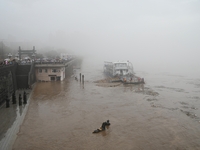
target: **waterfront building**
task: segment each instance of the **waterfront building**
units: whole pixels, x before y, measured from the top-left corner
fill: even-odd
[[[37,81],[61,81],[65,79],[65,69],[66,65],[67,64],[59,62],[61,63],[36,63],[35,66],[35,72]]]
[[[71,60],[54,61],[50,61],[46,62],[42,61],[38,62],[35,62],[35,70],[36,80],[39,81],[62,81],[64,80],[66,76],[71,75],[69,74],[73,73],[73,65],[75,61],[75,59],[69,59]]]

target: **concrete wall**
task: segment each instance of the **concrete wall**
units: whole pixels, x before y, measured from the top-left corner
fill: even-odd
[[[32,65],[18,65],[16,73],[17,87],[18,89],[29,88],[28,81],[29,74],[31,66]]]

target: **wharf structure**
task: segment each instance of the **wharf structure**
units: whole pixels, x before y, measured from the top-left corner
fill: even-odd
[[[65,79],[66,75],[67,75],[73,72],[73,64],[75,60],[74,59],[70,60],[57,62],[40,62],[35,63],[35,68],[36,80],[39,81],[61,81]]]
[[[69,75],[73,72],[73,66],[80,62],[78,62],[77,58],[72,58],[65,60],[61,61],[47,62],[39,61],[41,62],[36,62],[34,58],[36,50],[34,46],[32,50],[21,50],[20,46],[19,49],[16,60],[10,61],[11,55],[8,55],[9,59],[3,59],[3,61],[0,61],[0,118],[2,121],[0,124],[0,149],[12,149],[12,147],[19,131],[21,125],[24,119],[28,109],[30,101],[29,100],[32,94],[32,87],[36,81],[61,81],[65,79]],[[29,57],[24,57],[24,55],[28,55]],[[32,59],[30,57],[31,55]],[[12,107],[11,105],[12,102]]]
[[[32,60],[27,61],[25,62],[20,60],[16,61],[11,61],[7,63],[2,62],[0,65],[0,106],[5,103],[5,102],[7,98],[11,99],[12,95],[16,90],[25,89],[31,89],[35,82],[38,81],[60,81],[64,80],[67,76],[72,74],[73,72],[73,67],[76,63],[77,58],[72,58],[68,60],[49,62],[42,62],[44,61],[36,62],[35,59],[35,53],[36,51],[34,46],[32,50],[22,50],[19,46],[18,57],[21,58],[24,54],[33,56]]]

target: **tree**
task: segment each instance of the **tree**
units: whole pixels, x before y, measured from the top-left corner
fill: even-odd
[[[0,60],[2,60],[6,58],[7,58],[9,53],[12,53],[12,51],[9,46],[8,48],[3,42],[4,41],[0,42]]]

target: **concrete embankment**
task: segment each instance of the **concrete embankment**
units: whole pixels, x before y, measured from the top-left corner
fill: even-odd
[[[3,150],[11,150],[16,138],[17,138],[17,134],[19,131],[21,123],[22,124],[29,106],[30,100],[32,94],[32,90],[16,90],[16,96],[17,102],[16,104],[12,104],[12,98],[10,98],[10,107],[8,108],[6,108],[6,104],[3,104],[0,108],[0,118],[1,122],[0,127],[0,149]],[[22,99],[22,104],[23,105],[19,106],[19,94],[21,94],[23,96],[24,91],[27,93],[27,104],[23,104],[23,98]]]

